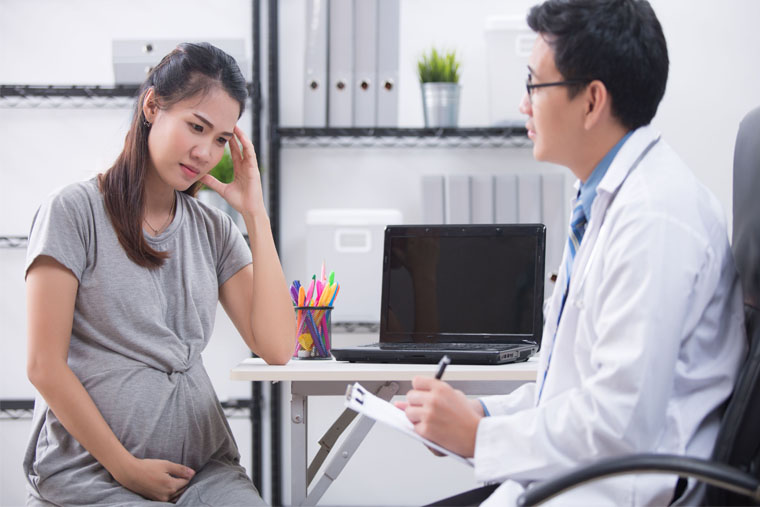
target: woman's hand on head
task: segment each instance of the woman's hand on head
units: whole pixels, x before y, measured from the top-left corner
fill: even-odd
[[[196,473],[188,467],[165,460],[135,458],[115,479],[126,488],[151,500],[166,502],[173,501],[183,492]]]
[[[233,164],[234,178],[231,183],[224,184],[209,174],[204,175],[200,181],[218,193],[235,209],[243,215],[249,213],[253,214],[264,210],[263,192],[256,154],[252,143],[239,126],[235,126],[233,132],[234,136],[229,143],[230,152]]]

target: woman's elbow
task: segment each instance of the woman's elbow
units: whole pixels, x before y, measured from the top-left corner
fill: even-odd
[[[46,362],[34,357],[30,357],[27,361],[26,374],[27,372],[27,378],[38,391],[42,391],[46,385],[53,381],[54,373],[53,374],[54,368]]]
[[[288,363],[291,357],[291,348],[287,349],[281,350],[271,353],[268,357],[264,358],[268,365],[284,365]]]

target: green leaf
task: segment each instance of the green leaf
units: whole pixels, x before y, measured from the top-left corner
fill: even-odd
[[[208,173],[223,183],[229,183],[233,181],[234,177],[234,173],[233,164],[229,148],[230,147],[226,147],[220,162]],[[204,188],[209,188],[204,185]]]
[[[460,63],[457,59],[455,51],[444,53],[439,52],[434,46],[426,55],[424,52],[418,61],[418,75],[421,83],[434,82],[445,82],[458,83],[460,75],[459,72]]]

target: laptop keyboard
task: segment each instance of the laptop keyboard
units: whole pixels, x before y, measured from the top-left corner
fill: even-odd
[[[392,350],[396,349],[407,350],[490,350],[496,349],[501,350],[506,350],[517,346],[513,344],[497,344],[475,343],[440,343],[418,342],[411,343],[375,343],[363,346],[370,347],[378,347],[382,349],[388,349]]]

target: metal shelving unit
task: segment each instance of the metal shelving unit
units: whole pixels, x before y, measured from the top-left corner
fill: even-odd
[[[0,401],[0,420],[7,419],[24,419],[31,418],[34,410],[35,399],[6,399]],[[233,400],[222,401],[221,404],[226,418],[250,418],[250,414],[253,409],[251,399],[231,399]]]
[[[61,107],[92,108],[97,107],[128,108],[132,107],[139,91],[139,85],[30,85],[24,84],[12,85],[0,85],[0,107],[11,108],[54,108]],[[257,97],[260,105],[260,88],[252,82],[248,84],[249,99],[255,106]]]
[[[281,128],[277,129],[283,147],[321,147],[325,148],[346,147],[413,148],[480,148],[523,147],[528,145],[529,141],[524,127],[455,128]]]
[[[84,85],[73,85],[69,86],[55,85],[0,85],[0,98],[6,99],[15,97],[20,99],[36,97],[53,98],[53,97],[64,98],[112,98],[125,97],[132,98],[136,97],[138,89],[138,85],[120,85],[110,86],[94,85],[90,86]]]
[[[0,236],[0,248],[27,248],[28,238],[25,236]]]

